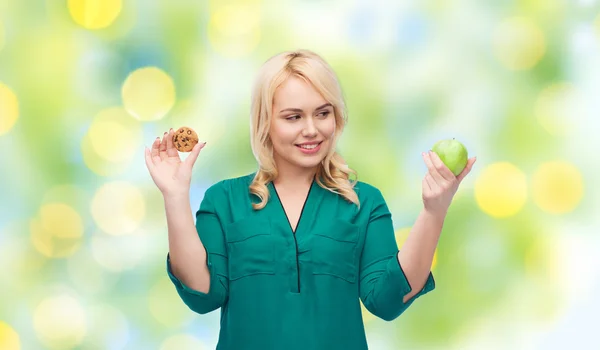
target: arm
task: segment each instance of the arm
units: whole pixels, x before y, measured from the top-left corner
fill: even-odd
[[[228,274],[227,255],[223,232],[213,204],[214,188],[209,188],[196,214],[196,223],[195,228],[188,196],[181,198],[165,198],[169,236],[169,252],[167,256],[167,272],[178,293],[186,305],[192,310],[203,315],[224,305],[228,297]]]
[[[367,309],[374,315],[386,321],[391,321],[399,316],[420,296],[427,293],[435,288],[435,282],[431,273],[427,269],[428,275],[423,286],[411,286],[404,272],[404,267],[398,257],[399,252],[395,237],[391,215],[383,197],[378,190],[374,190],[373,203],[368,222],[366,236],[360,263],[360,297]],[[411,293],[411,297],[406,297]]]
[[[424,178],[422,184],[424,206],[411,230],[402,250],[398,254],[398,260],[404,271],[410,286],[415,288],[403,298],[405,302],[414,297],[427,281],[436,248],[439,240],[446,214],[460,183],[470,171],[476,159],[474,158],[469,159],[465,168],[457,177],[448,169],[435,152],[430,151],[422,154],[424,161],[428,168],[428,172]]]
[[[179,278],[181,282],[193,289],[205,293],[209,290],[210,282],[210,276],[206,261],[207,255],[204,246],[197,233],[191,209],[189,196],[184,196],[180,197],[164,197],[167,220],[169,249],[168,256],[172,273]]]
[[[412,291],[404,296],[404,303],[415,296],[425,284],[428,278],[434,255],[438,242],[442,228],[444,218],[433,214],[423,209],[420,213],[409,234],[403,246],[402,250],[398,252],[398,257],[399,263],[402,267]]]

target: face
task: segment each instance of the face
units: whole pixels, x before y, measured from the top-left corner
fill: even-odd
[[[274,148],[274,155],[278,168],[284,167],[310,169],[315,168],[326,156],[331,146],[333,134],[335,130],[335,120],[333,106],[322,97],[314,87],[300,78],[293,76],[285,81],[276,91],[274,97],[270,135]]]

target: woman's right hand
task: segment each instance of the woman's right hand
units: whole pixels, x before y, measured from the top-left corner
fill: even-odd
[[[192,169],[201,149],[204,147],[205,143],[200,143],[196,144],[187,158],[183,161],[181,161],[178,151],[175,147],[173,141],[174,130],[170,128],[169,132],[164,133],[162,140],[158,136],[155,140],[151,149],[145,148],[145,159],[146,165],[154,182],[164,196],[169,196],[188,195],[190,189]]]

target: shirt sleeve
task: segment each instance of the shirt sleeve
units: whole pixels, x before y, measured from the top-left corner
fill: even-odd
[[[403,301],[405,295],[412,291],[410,284],[397,257],[399,251],[394,232],[391,214],[380,191],[375,189],[375,194],[367,228],[366,237],[360,262],[360,297],[366,309],[374,315],[386,321],[392,321],[402,314],[417,298],[435,289],[435,282],[431,271],[421,291],[406,302]]]
[[[167,272],[170,279],[173,283],[182,301],[192,310],[200,314],[205,314],[221,307],[227,303],[229,282],[228,277],[228,258],[223,230],[215,209],[214,202],[215,187],[211,187],[205,193],[205,195],[196,214],[196,229],[201,240],[206,250],[207,264],[210,275],[210,285],[208,293],[204,293],[193,289],[187,286],[173,274],[171,267],[170,257],[167,253]]]

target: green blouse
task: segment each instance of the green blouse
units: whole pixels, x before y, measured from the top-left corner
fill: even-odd
[[[403,302],[404,295],[410,292],[411,288],[397,258],[398,248],[394,233],[391,214],[380,191],[367,183],[359,182],[354,186],[360,200],[360,209],[340,196],[321,187],[314,180],[307,196],[296,231],[293,232],[273,183],[268,184],[270,198],[265,208],[256,212],[250,204],[259,200],[247,190],[255,174],[220,181],[207,189],[196,216],[196,228],[207,252],[207,264],[211,275],[210,290],[206,294],[192,289],[182,283],[171,271],[169,257],[167,253],[167,272],[183,302],[193,311],[203,315],[221,307],[220,331],[217,349],[226,350],[255,349],[259,350],[278,349],[290,350],[299,349],[355,350],[368,349],[359,299],[372,314],[386,321],[392,321],[400,315],[420,296],[434,289],[435,283],[431,272],[422,290],[407,302]]]

